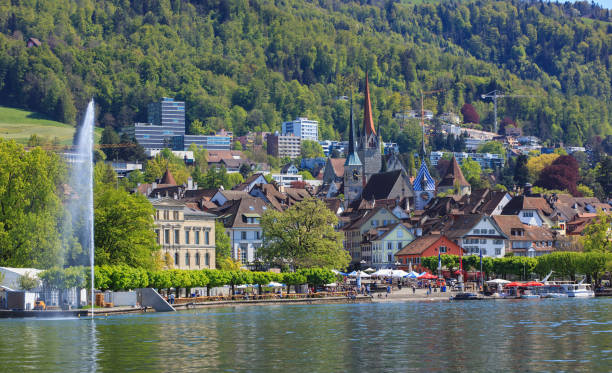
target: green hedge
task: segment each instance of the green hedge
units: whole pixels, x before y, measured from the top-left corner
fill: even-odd
[[[95,288],[101,290],[126,290],[145,287],[149,287],[157,289],[202,287],[217,287],[227,285],[235,286],[245,284],[265,285],[273,281],[293,285],[308,284],[314,286],[334,282],[337,276],[330,270],[321,268],[302,269],[296,272],[277,273],[269,272],[255,272],[244,270],[233,271],[204,269],[200,270],[182,270],[178,269],[153,271],[121,265],[114,266],[108,265],[94,267]],[[88,267],[73,267],[64,269],[54,268],[41,272],[40,277],[46,286],[57,289],[63,289],[76,286],[81,287],[90,286],[90,273]]]

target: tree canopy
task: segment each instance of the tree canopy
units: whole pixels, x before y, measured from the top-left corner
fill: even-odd
[[[264,261],[281,264],[285,263],[295,268],[321,267],[332,268],[345,268],[348,264],[350,259],[347,252],[343,249],[341,233],[335,231],[334,227],[337,223],[337,217],[321,200],[309,198],[290,207],[282,213],[269,208],[262,217],[261,222],[264,240],[263,246],[257,251]]]

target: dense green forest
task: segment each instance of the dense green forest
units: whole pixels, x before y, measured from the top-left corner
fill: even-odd
[[[98,107],[98,125],[118,128],[146,118],[146,104],[165,95],[187,101],[187,122],[197,121],[192,132],[206,132],[224,127],[239,135],[249,130],[278,130],[282,121],[303,115],[320,120],[322,138],[338,139],[344,136],[349,113],[346,101],[334,99],[349,92],[353,86],[361,99],[365,70],[370,76],[375,119],[386,139],[399,141],[403,151],[413,151],[413,142],[404,140],[416,131],[409,126],[402,130],[393,118],[393,113],[419,106],[420,90],[445,90],[425,98],[425,107],[439,113],[450,111],[458,113],[465,102],[474,105],[485,129],[493,127],[492,103],[479,96],[495,89],[531,97],[499,100],[499,117],[517,121],[526,133],[540,136],[550,144],[562,141],[572,145],[584,145],[612,134],[612,25],[610,11],[586,2],[558,4],[539,1],[427,1],[271,0],[0,0],[0,104],[34,110],[66,123],[74,123],[90,97],[95,97]],[[41,39],[41,47],[25,48],[28,37]]]

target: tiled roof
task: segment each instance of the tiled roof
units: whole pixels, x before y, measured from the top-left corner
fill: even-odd
[[[443,236],[439,234],[431,234],[433,235],[422,236],[417,238],[413,241],[408,244],[395,254],[395,256],[406,255],[419,255],[423,253],[426,249],[436,244]]]
[[[344,168],[345,158],[329,158],[333,170],[336,176],[336,177],[343,178],[344,176]]]
[[[362,192],[362,198],[368,200],[376,199],[374,200],[388,199],[394,187],[400,178],[404,177],[401,170],[397,170],[388,172],[373,174]],[[408,179],[404,178],[405,188],[405,196],[412,196]]]
[[[450,164],[445,174],[438,184],[438,187],[454,187],[456,183],[461,187],[465,187],[465,186],[469,187],[470,185],[465,178],[454,155]]]
[[[160,181],[160,184],[163,184],[171,186],[175,186],[177,185],[175,180],[172,174],[169,169],[166,169],[166,170],[162,177]]]
[[[522,196],[515,196],[504,208],[502,213],[506,215],[514,215],[518,214],[522,210],[539,210],[548,215],[552,214],[553,210],[545,199],[541,197],[529,197],[521,195]]]

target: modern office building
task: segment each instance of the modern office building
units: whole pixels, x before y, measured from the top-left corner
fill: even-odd
[[[156,126],[162,126],[171,131],[177,136],[185,134],[185,103],[180,101],[176,101],[172,98],[163,97],[161,101],[148,104],[148,122]]]
[[[299,117],[293,121],[287,122],[282,122],[282,135],[293,135],[299,137],[303,140],[307,140],[318,141],[318,122],[314,120],[310,120],[307,118]]]
[[[184,151],[188,149],[192,143],[200,147],[211,150],[229,150],[231,146],[231,133],[213,136],[195,135],[186,135],[185,112],[185,106],[184,102],[175,101],[171,98],[163,98],[161,102],[151,103],[148,107],[148,115],[149,123],[136,123],[132,126],[126,128],[122,131],[133,138],[148,151],[169,148],[175,151]]]
[[[267,153],[275,157],[284,157],[295,158],[300,156],[301,152],[301,138],[293,135],[286,136],[277,133],[268,136],[267,143]]]
[[[480,164],[482,169],[494,169],[503,167],[505,163],[504,157],[498,154],[488,153],[474,153],[457,152],[453,153],[448,153],[456,158],[459,165],[462,165],[463,163],[468,157]],[[430,162],[432,166],[436,166],[439,160],[444,156],[445,152],[437,151],[433,151],[430,155]]]

